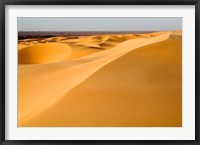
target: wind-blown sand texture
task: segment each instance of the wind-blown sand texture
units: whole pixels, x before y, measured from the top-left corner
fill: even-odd
[[[25,39],[19,41],[18,50],[18,126],[21,127],[182,127],[182,31],[169,31],[167,32],[157,32],[145,34],[119,34],[84,36],[70,38],[64,36],[39,39]]]

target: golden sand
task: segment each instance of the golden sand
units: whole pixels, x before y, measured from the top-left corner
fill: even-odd
[[[45,43],[40,40],[35,45],[31,39],[28,46],[22,42],[19,43],[19,61],[18,72],[18,127],[60,127],[64,126],[97,127],[107,126],[114,127],[114,126],[121,127],[166,127],[170,126],[177,127],[182,127],[182,38],[181,31],[174,31],[172,32],[157,32],[149,34],[144,34],[136,35],[132,34],[83,36],[76,38],[70,38],[56,37],[44,39]]]

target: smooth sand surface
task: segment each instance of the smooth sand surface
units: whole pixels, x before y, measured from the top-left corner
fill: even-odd
[[[19,62],[18,73],[18,127],[39,127],[86,126],[94,127],[107,126],[123,126],[127,127],[131,126],[136,127],[147,126],[151,127],[156,126],[165,126],[182,127],[182,38],[181,31],[174,31],[172,32],[157,32],[149,34],[137,34],[105,35],[83,36],[75,38],[54,37],[44,39],[46,45],[65,45],[71,52],[64,53],[61,49],[52,53],[45,47],[40,49],[45,60],[51,55],[68,54],[65,58],[61,56],[52,63],[51,61],[43,61],[43,63],[23,63]],[[25,40],[19,43],[19,52],[23,50],[33,54],[29,49],[44,44],[38,41],[39,44],[33,44],[31,40]],[[24,59],[24,55],[19,55],[19,59],[27,60],[32,58],[28,58]],[[39,61],[41,58],[36,55],[34,58]],[[29,43],[27,47],[23,43]]]

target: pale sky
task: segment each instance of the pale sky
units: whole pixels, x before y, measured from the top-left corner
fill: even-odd
[[[22,18],[18,18],[18,31],[156,31],[169,30],[173,30],[182,29],[182,18],[167,18],[161,17],[163,18],[135,18],[137,17],[122,18],[116,17],[118,18],[104,18],[106,17],[100,18],[96,18],[98,17],[92,18],[57,18],[59,17],[51,18],[40,17],[30,18],[24,18],[20,17]]]

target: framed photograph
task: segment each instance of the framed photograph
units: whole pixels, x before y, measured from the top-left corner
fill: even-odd
[[[166,1],[158,0],[137,0],[111,1],[89,0],[79,1],[61,0],[57,1],[51,0],[1,0],[1,26],[0,30],[1,58],[1,95],[0,106],[1,122],[0,130],[1,144],[5,145],[38,144],[100,144],[104,145],[113,144],[130,145],[135,144],[177,144],[200,145],[199,125],[200,107],[198,86],[199,80],[199,37],[200,33],[199,24],[200,4],[199,0],[170,0]]]

